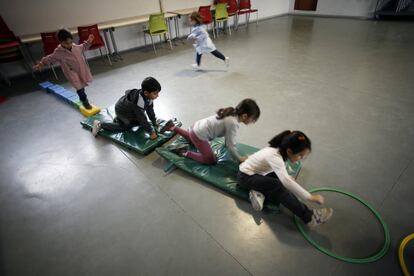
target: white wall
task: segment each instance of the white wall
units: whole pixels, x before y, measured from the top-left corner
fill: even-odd
[[[0,9],[2,17],[7,23],[10,29],[18,36],[55,30],[63,26],[68,27],[74,27],[99,23],[106,21],[160,12],[160,6],[158,0],[118,0],[114,2],[113,0],[70,0],[66,1],[60,0],[36,0],[32,1],[22,0],[0,0]]]
[[[372,17],[377,1],[378,0],[318,0],[317,8],[316,11],[298,11],[294,10],[295,0],[290,0],[290,6],[289,13],[294,14],[320,15],[333,16],[339,16],[362,17]]]
[[[116,29],[114,33],[117,45],[119,51],[123,51],[139,47],[144,46],[143,28],[145,24],[135,25]],[[287,14],[289,9],[290,0],[252,0],[252,8],[259,8],[259,19],[267,18],[280,15]],[[21,75],[27,73],[27,72],[21,62],[13,62],[15,63],[4,64],[0,64],[0,71],[8,77],[12,77]],[[42,56],[42,46],[41,42],[30,44],[29,50],[37,62]],[[188,19],[185,17],[181,17],[180,21],[180,32],[181,36],[188,34],[190,30],[188,23]],[[90,52],[87,52],[86,57],[92,57],[98,55],[97,49],[94,53]],[[175,35],[175,31],[173,22],[171,22],[172,34]],[[243,24],[245,16],[241,16],[240,21]],[[255,20],[255,15],[252,15],[251,20]],[[147,37],[147,43],[150,43],[149,37]],[[192,3],[192,0],[188,0],[189,3]],[[75,36],[74,41],[78,40]],[[230,20],[232,25],[233,19]],[[147,0],[150,1],[157,1],[155,0]],[[166,0],[171,1],[173,0]]]

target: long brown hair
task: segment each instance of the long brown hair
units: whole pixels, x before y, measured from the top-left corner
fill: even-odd
[[[199,24],[199,25],[203,24],[204,21],[202,16],[196,11],[195,11],[193,12],[192,12],[190,16],[191,20],[193,20]]]
[[[228,107],[219,109],[216,114],[217,114],[217,119],[220,120],[226,117],[231,116],[239,116],[243,114],[248,114],[246,115],[256,121],[260,116],[260,109],[257,104],[253,99],[243,99],[235,108],[233,107]]]

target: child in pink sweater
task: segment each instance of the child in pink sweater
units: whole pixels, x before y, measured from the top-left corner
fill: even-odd
[[[79,45],[73,43],[73,38],[71,33],[65,29],[60,29],[57,34],[60,44],[52,54],[42,58],[40,62],[32,67],[36,71],[40,71],[44,66],[53,63],[60,63],[63,72],[67,79],[76,90],[80,100],[86,109],[91,109],[92,107],[89,103],[85,92],[85,88],[92,79],[92,75],[83,55],[83,51],[88,50],[94,39],[94,35],[89,35],[88,40]]]

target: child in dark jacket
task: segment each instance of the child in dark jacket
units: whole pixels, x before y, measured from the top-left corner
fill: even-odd
[[[116,117],[112,123],[101,122],[97,120],[94,121],[92,131],[92,133],[95,137],[99,132],[102,129],[114,132],[124,132],[136,126],[143,127],[146,132],[150,134],[150,139],[155,140],[157,136],[155,129],[157,128],[156,117],[153,107],[153,101],[158,98],[161,87],[160,83],[153,77],[146,77],[141,85],[141,89],[135,89],[127,90],[124,95],[118,101],[115,106]],[[152,126],[147,119],[147,115],[152,123]]]

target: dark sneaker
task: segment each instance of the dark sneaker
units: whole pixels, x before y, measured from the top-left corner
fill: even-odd
[[[188,150],[188,145],[182,144],[178,145],[177,145],[172,148],[171,151],[177,154],[177,155],[184,156],[184,155]]]
[[[160,129],[159,133],[161,133],[161,134],[167,131],[172,131],[175,126],[174,122],[171,120],[170,120]]]

